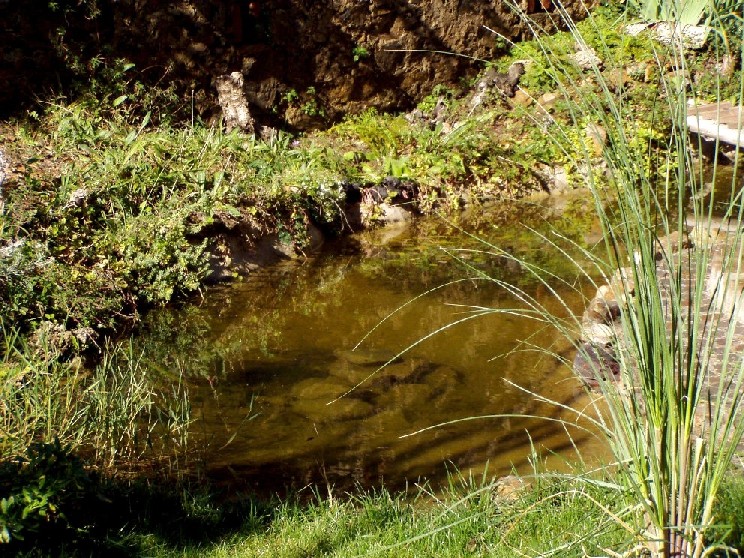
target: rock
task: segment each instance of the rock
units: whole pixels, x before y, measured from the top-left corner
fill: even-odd
[[[65,206],[64,207],[65,209],[78,208],[83,206],[89,194],[85,188],[79,188],[72,192]]]
[[[552,178],[552,182],[549,188],[551,192],[557,193],[566,191],[570,189],[571,185],[568,173],[563,166],[557,166],[553,169]]]
[[[603,345],[592,343],[583,343],[579,348],[573,364],[574,371],[585,383],[591,387],[597,387],[601,381],[605,381],[609,380],[614,381],[620,380],[620,365],[613,349],[613,345]]]
[[[604,150],[607,144],[607,133],[603,126],[596,124],[590,123],[585,127],[584,132],[593,144],[594,148],[595,154],[600,155]]]
[[[9,258],[11,257],[26,244],[26,240],[24,238],[20,238],[1,248],[0,249],[0,258]]]
[[[654,28],[654,33],[657,40],[662,43],[667,44],[681,44],[684,48],[693,49],[700,49],[704,47],[711,29],[710,27],[699,25],[681,25],[670,22],[659,22]]]
[[[575,53],[569,57],[581,70],[586,71],[592,70],[594,68],[601,69],[603,64],[596,52],[593,48],[585,44],[581,45],[577,44]]]
[[[406,222],[412,220],[412,214],[408,211],[400,206],[383,203],[379,205],[383,213],[382,220],[387,223],[391,223]]]
[[[530,485],[521,478],[514,475],[508,475],[498,479],[494,486],[494,492],[497,497],[502,500],[511,501],[517,500],[521,492],[530,486]]]
[[[374,203],[366,202],[361,204],[360,209],[362,222],[366,227],[376,223],[381,224],[400,223],[407,222],[412,220],[412,215],[409,211],[398,205],[394,205],[387,203]]]
[[[604,77],[609,88],[615,91],[621,91],[630,81],[630,77],[628,71],[623,68],[617,68],[605,72]]]
[[[238,72],[232,72],[231,74],[219,76],[215,79],[215,84],[218,94],[218,101],[222,110],[224,121],[224,126],[228,132],[237,129],[249,134],[255,133],[255,124],[249,110],[245,93],[243,89],[244,79],[242,73]]]
[[[581,321],[581,338],[573,364],[574,371],[590,388],[599,385],[599,379],[620,380],[620,366],[617,347],[622,346],[623,333],[620,316],[628,304],[627,297],[633,297],[635,290],[630,268],[623,268],[614,274],[608,284],[600,286],[584,312]]]
[[[444,125],[448,109],[448,105],[444,97],[439,97],[433,109],[429,112],[425,112],[417,108],[406,114],[404,117],[407,121],[413,125],[422,125],[433,130],[439,125]]]
[[[630,36],[638,36],[649,27],[649,23],[633,23],[635,24],[630,24],[625,27],[626,33]]]
[[[621,302],[624,298],[623,295],[618,296],[614,289],[609,285],[603,285],[598,288],[597,293],[590,303],[585,313],[586,318],[596,323],[611,324],[621,313]]]
[[[515,62],[510,67],[506,75],[499,74],[495,76],[493,80],[495,88],[501,91],[505,96],[510,98],[513,97],[517,90],[519,81],[521,77],[525,72],[525,67],[523,63]]]
[[[537,101],[539,106],[546,111],[548,111],[554,107],[557,102],[561,97],[561,95],[556,93],[545,93]]]
[[[533,98],[526,92],[520,89],[516,91],[512,100],[511,101],[512,106],[521,106],[526,107],[532,104]]]
[[[489,93],[494,91],[507,98],[513,98],[518,89],[518,83],[525,70],[524,64],[520,62],[514,62],[506,73],[499,73],[493,68],[489,68],[477,84],[475,93],[471,101],[471,110],[473,110],[487,100]]]

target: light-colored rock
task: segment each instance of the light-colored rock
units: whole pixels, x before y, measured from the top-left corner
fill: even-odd
[[[82,207],[89,194],[85,188],[79,188],[74,191],[70,194],[69,198],[65,206],[65,209],[69,209],[77,207]]]
[[[607,132],[601,125],[590,123],[585,127],[584,132],[591,142],[597,155],[601,154],[606,146],[607,142]]]
[[[569,57],[578,67],[584,71],[588,71],[594,68],[600,69],[602,67],[603,63],[593,48],[587,45],[581,45],[577,44],[575,53]]]
[[[521,106],[525,107],[531,105],[533,101],[533,99],[528,93],[521,89],[518,89],[515,93],[513,98],[510,101],[513,106]]]
[[[215,84],[218,94],[218,101],[222,109],[225,127],[228,132],[237,129],[250,134],[255,133],[255,123],[249,109],[245,93],[243,89],[244,81],[242,72],[232,72],[231,74],[219,76],[215,79]]]
[[[379,206],[382,211],[382,220],[388,223],[406,222],[411,220],[412,216],[410,212],[402,207],[397,205],[392,205],[383,203]]]
[[[494,486],[494,492],[496,497],[502,500],[511,501],[516,500],[519,496],[521,492],[531,485],[521,478],[514,475],[508,475],[498,479]]]
[[[552,179],[552,185],[549,190],[554,193],[558,193],[570,190],[571,184],[568,173],[563,166],[557,166],[553,168]]]
[[[561,97],[561,95],[557,93],[549,92],[542,95],[538,100],[538,105],[545,110],[548,111],[554,107],[557,102]]]
[[[649,30],[656,39],[664,44],[681,43],[685,48],[698,49],[703,47],[711,30],[710,27],[702,25],[681,25],[670,22],[664,21],[662,22],[657,22],[653,25],[646,23],[637,23],[626,26],[626,33],[631,36],[635,36],[639,35],[645,31]]]
[[[672,22],[659,22],[654,29],[656,39],[660,42],[666,44],[681,44],[684,48],[693,49],[701,49],[705,44],[711,28],[707,26],[695,25],[678,25]]]

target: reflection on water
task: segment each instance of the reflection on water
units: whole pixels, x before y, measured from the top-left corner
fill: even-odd
[[[303,262],[290,262],[257,273],[242,282],[210,291],[200,305],[153,315],[140,342],[154,368],[172,374],[187,373],[194,417],[193,438],[200,450],[202,473],[261,492],[321,482],[345,489],[354,485],[396,487],[423,476],[437,483],[450,470],[482,472],[487,461],[490,474],[504,474],[527,466],[531,439],[542,453],[554,452],[575,462],[574,444],[590,455],[601,447],[588,432],[571,426],[567,431],[558,422],[526,418],[530,416],[575,419],[523,390],[583,409],[590,401],[561,359],[571,360],[570,345],[540,323],[510,314],[490,314],[446,329],[397,355],[426,335],[468,315],[470,305],[506,308],[520,307],[521,302],[493,283],[477,278],[478,271],[521,286],[552,311],[565,313],[555,296],[520,266],[467,235],[472,232],[514,255],[540,265],[569,283],[554,283],[573,311],[582,312],[584,301],[576,269],[531,228],[546,232],[553,227],[582,245],[591,233],[590,211],[583,202],[552,199],[484,209],[462,218],[459,231],[441,220],[430,219],[405,229],[386,229],[339,241]],[[436,424],[482,415],[511,416],[458,422],[407,437],[400,437]],[[445,252],[454,248],[467,248],[460,264]],[[537,346],[548,348],[554,356],[535,350]]]

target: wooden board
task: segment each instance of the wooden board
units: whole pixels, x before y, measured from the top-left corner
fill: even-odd
[[[688,108],[687,124],[690,132],[696,133],[708,138],[715,139],[733,146],[744,147],[744,107],[733,105],[727,102],[709,104],[691,105]]]

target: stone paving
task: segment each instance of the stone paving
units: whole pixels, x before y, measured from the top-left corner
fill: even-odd
[[[690,311],[691,297],[696,289],[690,289],[695,279],[695,261],[701,250],[708,250],[709,259],[701,286],[701,300],[698,314],[700,329],[694,340],[694,351],[708,367],[706,380],[709,403],[701,406],[697,421],[701,426],[715,400],[721,380],[722,364],[729,345],[728,364],[729,375],[737,370],[744,357],[744,270],[741,251],[744,245],[741,233],[721,227],[709,232],[699,227],[693,229],[681,240],[675,234],[659,240],[657,252],[657,278],[661,295],[661,301],[667,315],[667,332],[671,333],[670,311],[674,282],[681,286],[682,313]],[[618,272],[608,284],[601,286],[587,307],[582,319],[582,346],[574,362],[574,370],[591,388],[598,385],[598,373],[607,378],[620,379],[619,355],[626,343],[619,318],[625,306],[622,293],[627,292],[633,297],[635,290],[626,268],[624,280]],[[692,316],[684,315],[682,322],[684,327],[689,326]],[[680,270],[678,281],[673,281],[674,270]],[[723,389],[727,399],[733,396],[730,389]],[[682,335],[682,341],[687,342],[686,335]],[[629,286],[624,291],[623,284]]]

